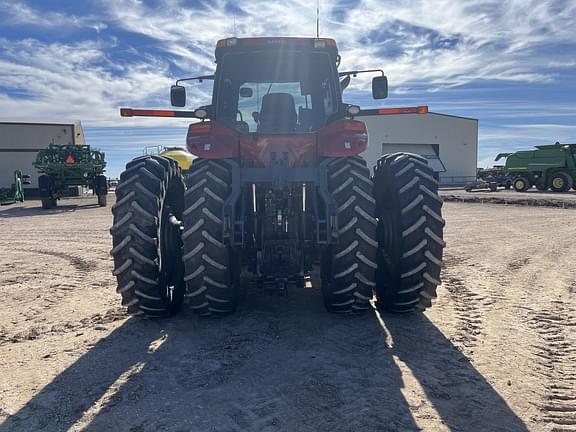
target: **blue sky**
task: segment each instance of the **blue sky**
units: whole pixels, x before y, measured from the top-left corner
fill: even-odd
[[[215,41],[228,36],[314,36],[316,2],[307,0],[285,1],[256,1],[102,0],[98,1],[0,0],[0,120],[5,121],[60,121],[81,119],[88,143],[107,152],[110,176],[118,175],[124,163],[150,145],[183,145],[187,121],[172,119],[120,119],[118,107],[169,107],[168,89],[174,79],[212,71]],[[576,0],[502,0],[455,1],[451,0],[321,1],[321,36],[336,38],[343,58],[341,69],[384,68],[392,89],[389,99],[381,103],[369,99],[369,80],[356,80],[347,91],[346,100],[365,107],[429,105],[432,111],[479,118],[479,163],[486,167],[496,153],[555,141],[576,142]],[[190,108],[209,102],[210,87],[200,86],[188,92]]]

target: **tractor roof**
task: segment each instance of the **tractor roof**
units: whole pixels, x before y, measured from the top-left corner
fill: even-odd
[[[571,147],[576,146],[576,144],[562,144],[558,142],[554,143],[556,144],[548,145],[544,145],[534,146],[538,149],[551,149],[565,147]]]
[[[222,55],[229,52],[256,52],[268,50],[273,51],[284,49],[308,51],[323,51],[335,56],[339,53],[334,39],[326,38],[310,38],[288,37],[257,37],[255,38],[231,38],[219,40],[217,43],[215,53],[217,62],[220,60]]]

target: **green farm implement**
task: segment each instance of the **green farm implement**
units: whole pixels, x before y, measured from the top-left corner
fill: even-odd
[[[30,176],[28,175],[23,175],[21,171],[17,170],[14,173],[14,182],[10,188],[0,188],[0,205],[6,205],[13,204],[17,202],[24,202],[24,192],[23,185],[30,184],[29,180]]]
[[[557,141],[556,144],[536,146],[536,150],[520,151],[513,153],[499,153],[495,160],[506,158],[505,170],[508,174],[513,176],[513,188],[519,192],[525,192],[533,186],[542,191],[550,189],[555,192],[565,192],[576,185],[576,144],[561,144]]]
[[[40,151],[34,164],[40,174],[38,181],[39,190],[42,201],[42,208],[49,209],[57,205],[57,200],[64,195],[68,188],[72,186],[90,187],[98,197],[98,203],[101,207],[106,206],[108,189],[106,176],[104,175],[106,163],[102,152],[93,150],[87,145],[58,145],[50,144],[47,149]]]

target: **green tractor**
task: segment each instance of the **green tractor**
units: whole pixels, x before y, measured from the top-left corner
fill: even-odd
[[[34,165],[40,173],[38,183],[42,204],[42,208],[47,209],[57,206],[57,200],[63,197],[70,186],[81,186],[90,187],[98,197],[98,204],[102,207],[106,206],[108,189],[106,176],[104,175],[106,163],[103,152],[93,150],[87,145],[60,145],[50,144],[47,148],[39,152]]]
[[[26,185],[30,184],[30,176],[22,174],[21,170],[16,170],[14,173],[14,181],[10,188],[0,188],[0,205],[6,205],[13,204],[17,202],[24,202],[24,192],[23,185]]]
[[[534,186],[541,191],[551,190],[555,192],[565,192],[576,186],[576,144],[561,144],[557,142],[552,145],[544,145],[536,146],[536,150],[520,151],[513,153],[501,153],[496,156],[496,161],[506,157],[505,169],[508,174],[513,175],[513,188],[519,192],[524,192]]]

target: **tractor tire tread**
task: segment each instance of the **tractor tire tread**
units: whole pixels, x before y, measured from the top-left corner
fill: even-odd
[[[408,153],[395,153],[382,156],[377,163],[374,174],[374,184],[376,200],[376,213],[379,220],[378,233],[379,249],[376,293],[379,308],[397,312],[408,312],[416,310],[424,310],[431,305],[430,298],[436,298],[436,289],[440,283],[443,249],[445,245],[443,238],[443,229],[445,225],[441,210],[443,203],[438,193],[438,182],[433,176],[433,171],[421,156]]]
[[[231,172],[226,162],[219,160],[195,159],[186,177],[187,186],[183,216],[183,251],[186,287],[186,298],[190,308],[194,313],[202,317],[226,315],[235,312],[238,300],[238,288],[236,269],[232,264],[233,254],[225,244],[223,236],[223,222],[221,218],[224,203],[230,194]]]
[[[375,204],[369,170],[361,157],[336,158],[328,164],[328,188],[336,202],[337,210],[338,241],[325,250],[322,262],[326,269],[321,269],[322,276],[322,289],[326,308],[331,312],[344,313],[358,313],[370,309],[370,301],[373,295],[372,290],[374,284],[376,261],[376,231]]]
[[[165,295],[164,288],[159,282],[160,272],[158,250],[158,222],[161,216],[161,203],[169,187],[184,192],[184,185],[179,170],[173,161],[157,156],[142,156],[128,163],[125,171],[121,174],[119,184],[116,190],[116,204],[112,207],[113,223],[111,230],[113,245],[111,252],[114,262],[114,274],[117,279],[118,291],[122,297],[122,304],[126,306],[129,314],[154,318],[166,316],[172,313],[170,302]],[[155,194],[158,198],[152,201],[144,194],[137,192],[138,185]]]

